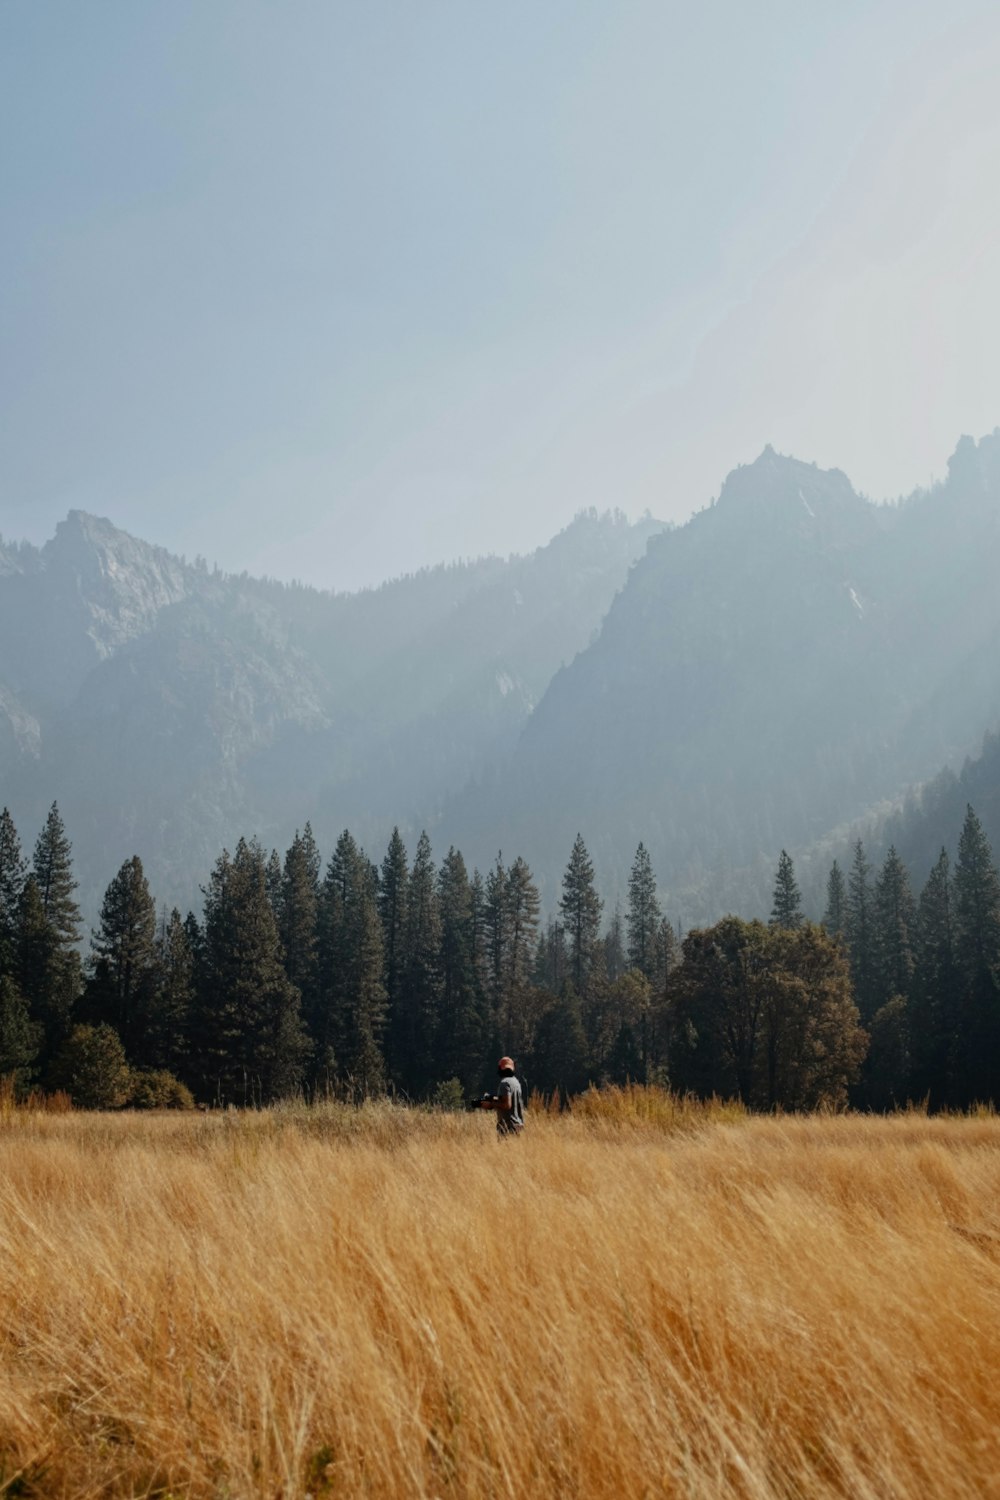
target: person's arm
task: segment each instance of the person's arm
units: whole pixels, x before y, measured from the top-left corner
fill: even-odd
[[[501,1117],[509,1116],[513,1109],[513,1089],[508,1080],[504,1079],[499,1086],[495,1107]]]

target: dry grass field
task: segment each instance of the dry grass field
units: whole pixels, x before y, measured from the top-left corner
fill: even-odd
[[[402,1496],[953,1497],[1000,1495],[1000,1120],[854,1117],[745,1119],[734,1111],[685,1109],[634,1094],[559,1118],[536,1114],[521,1142],[497,1143],[489,1117],[432,1115],[386,1108],[186,1117],[9,1114],[0,1123],[0,1493],[61,1496]]]

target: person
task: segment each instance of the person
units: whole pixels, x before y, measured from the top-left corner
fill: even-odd
[[[473,1107],[496,1111],[497,1116],[497,1132],[500,1137],[518,1136],[524,1127],[524,1111],[522,1087],[516,1076],[514,1062],[508,1055],[498,1061],[498,1072],[500,1079],[496,1095],[486,1096],[473,1103]]]

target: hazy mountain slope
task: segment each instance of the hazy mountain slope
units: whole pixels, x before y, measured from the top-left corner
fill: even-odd
[[[991,843],[995,860],[1000,860],[1000,732],[987,733],[979,754],[967,758],[959,770],[947,766],[929,781],[907,793],[892,810],[858,822],[849,832],[825,841],[823,847],[810,851],[803,867],[810,906],[819,913],[822,909],[830,866],[835,857],[846,873],[852,859],[855,840],[862,839],[869,862],[877,869],[891,845],[895,847],[909,870],[915,891],[919,891],[944,847],[952,860],[956,859],[958,842],[968,805],[972,804]]]
[[[598,640],[556,676],[530,720],[510,762],[445,812],[445,827],[473,856],[481,859],[497,829],[538,868],[552,893],[576,831],[582,830],[610,892],[622,887],[638,839],[646,841],[662,883],[684,921],[701,920],[733,906],[766,910],[777,852],[802,846],[968,750],[1000,715],[1000,590],[996,585],[1000,512],[1000,436],[975,445],[963,439],[945,484],[899,508],[876,507],[854,494],[846,478],[772,453],[729,476],[716,503],[682,528],[656,536],[609,613]]]
[[[546,547],[527,558],[489,559],[431,570],[358,595],[335,595],[192,567],[92,517],[74,512],[44,548],[0,547],[0,771],[3,793],[28,841],[54,796],[63,808],[89,913],[122,860],[140,852],[160,898],[190,903],[222,845],[250,832],[282,847],[308,818],[326,851],[347,824],[379,854],[394,821],[415,829],[499,747],[511,746],[555,669],[588,643],[656,522],[632,527],[620,517],[583,515]]]

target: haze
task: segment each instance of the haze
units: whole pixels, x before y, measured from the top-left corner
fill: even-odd
[[[7,1],[0,14],[0,164],[5,212],[0,254],[0,530],[41,542],[72,506],[94,511],[151,540],[232,568],[349,589],[444,559],[535,547],[589,504],[682,520],[716,493],[724,473],[764,446],[844,468],[861,491],[894,496],[941,474],[958,432],[986,433],[1000,422],[998,239],[1000,17],[993,6],[933,3],[601,4],[270,6],[248,0],[129,7]]]

